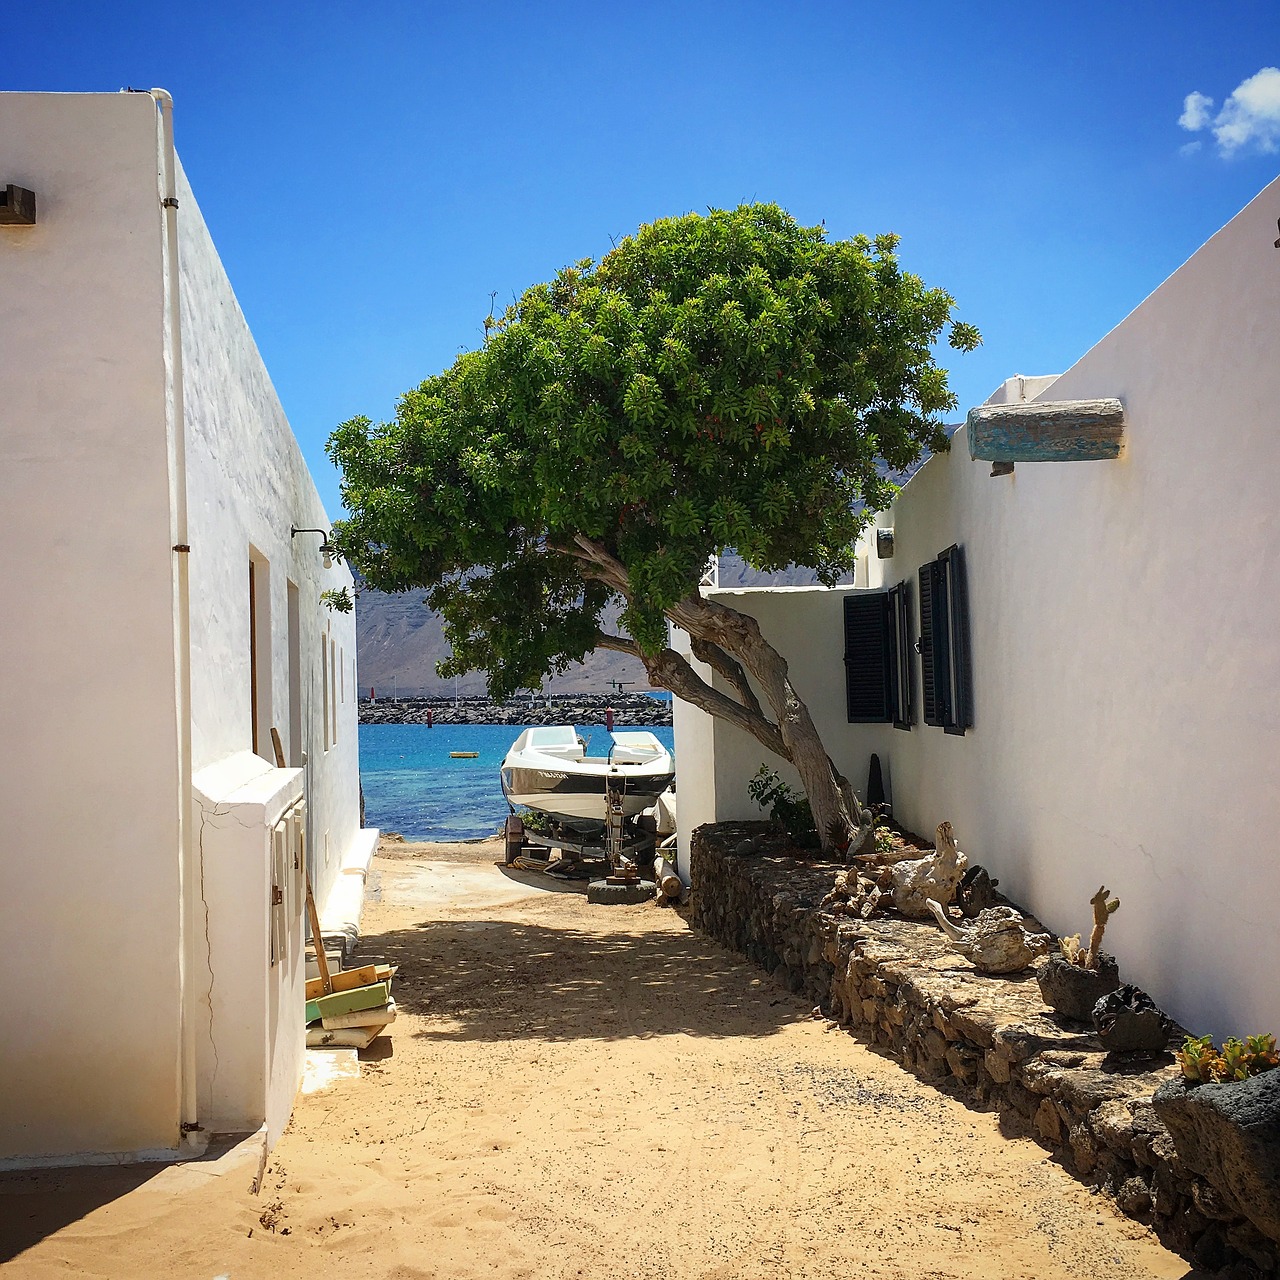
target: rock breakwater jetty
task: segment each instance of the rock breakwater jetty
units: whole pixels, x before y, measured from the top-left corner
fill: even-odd
[[[615,721],[621,727],[670,725],[672,721],[672,702],[637,693],[615,694],[570,694],[554,696],[549,702],[543,695],[532,701],[527,697],[498,701],[477,697],[422,697],[393,699],[361,700],[359,704],[359,722],[363,724],[427,724],[429,719],[436,725],[467,724],[543,725],[605,723],[607,709],[613,708]]]

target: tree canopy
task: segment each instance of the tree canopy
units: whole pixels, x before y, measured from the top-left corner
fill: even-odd
[[[896,470],[948,445],[940,415],[956,403],[930,350],[950,321],[952,298],[899,267],[894,235],[829,242],[822,227],[803,227],[775,204],[655,221],[596,262],[584,260],[526,291],[491,327],[485,344],[402,397],[392,424],[353,418],[329,441],[351,517],[339,526],[340,543],[373,586],[389,591],[425,585],[446,619],[456,669],[486,669],[496,696],[530,686],[596,646],[596,618],[610,592],[598,581],[584,582],[574,559],[561,551],[578,533],[603,544],[626,567],[632,588],[622,621],[644,650],[655,651],[666,643],[665,610],[690,591],[712,555],[730,546],[760,570],[805,563],[829,581],[852,568],[856,540],[874,511],[886,507],[895,492],[877,464]],[[951,324],[950,344],[967,350],[978,342],[972,325]]]
[[[804,227],[776,204],[755,204],[655,221],[619,243],[597,263],[587,258],[524,292],[501,316],[487,320],[485,342],[401,397],[392,423],[357,417],[337,428],[329,443],[350,517],[337,525],[338,544],[374,587],[390,591],[426,586],[454,651],[441,674],[484,669],[494,697],[532,686],[603,643],[637,653],[658,682],[672,684],[666,620],[680,621],[697,638],[698,582],[710,557],[730,546],[763,571],[803,563],[829,582],[853,568],[858,535],[895,492],[884,471],[907,468],[927,450],[948,448],[942,415],[956,403],[932,349],[945,332],[953,348],[970,350],[980,342],[976,328],[952,319],[953,299],[900,267],[896,235],[829,240],[823,227]],[[702,637],[729,660],[721,669],[752,716],[761,710],[734,656],[734,636],[715,628]],[[599,615],[611,597],[621,597],[627,638],[602,635]],[[777,750],[778,724],[766,735],[743,722]]]

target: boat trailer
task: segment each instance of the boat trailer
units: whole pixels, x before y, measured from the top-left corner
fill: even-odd
[[[561,850],[561,861],[580,862],[589,860],[604,861],[607,867],[606,883],[613,885],[633,885],[639,883],[641,866],[651,865],[656,854],[657,840],[656,820],[644,816],[628,821],[623,812],[623,788],[606,785],[606,819],[599,834],[585,839],[572,838],[583,834],[562,830],[547,834],[527,831],[521,819],[514,814],[507,817],[504,829],[506,865],[514,865],[519,857],[548,864],[535,869],[546,870],[551,863],[551,853],[555,848]]]

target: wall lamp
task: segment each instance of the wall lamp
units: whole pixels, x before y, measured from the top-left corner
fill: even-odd
[[[36,204],[35,195],[32,191],[13,184],[4,184],[0,189],[0,225],[33,225],[36,221]]]
[[[323,566],[326,570],[332,567],[334,559],[340,559],[341,557],[332,543],[332,531],[321,528],[301,528],[291,525],[291,539],[299,534],[308,533],[316,533],[322,535],[322,542],[319,549],[323,557]]]

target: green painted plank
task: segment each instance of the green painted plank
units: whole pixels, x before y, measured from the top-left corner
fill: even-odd
[[[327,1016],[332,1017],[355,1011],[373,1008],[386,1004],[389,998],[389,984],[384,981],[366,986],[319,997],[306,1003],[306,1019],[308,1023]]]

